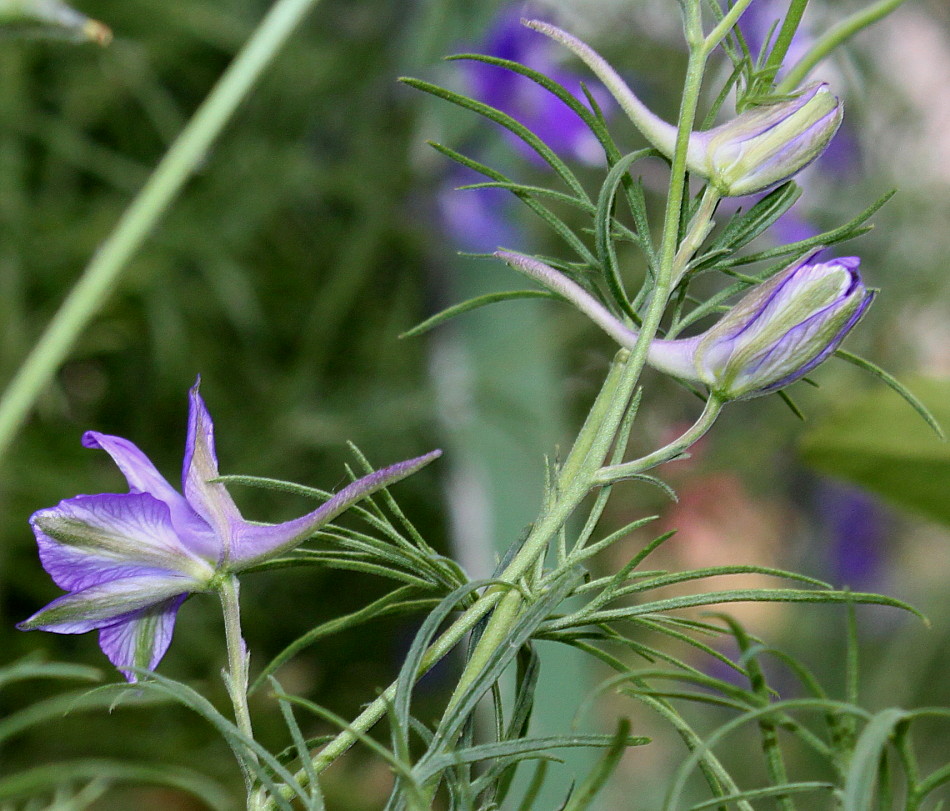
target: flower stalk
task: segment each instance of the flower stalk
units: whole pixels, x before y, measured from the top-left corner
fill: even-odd
[[[249,655],[241,627],[239,592],[239,582],[236,576],[232,575],[222,578],[217,590],[221,600],[229,665],[226,677],[227,688],[232,702],[237,728],[250,740],[254,740],[254,736],[247,698],[247,690],[249,682]],[[250,750],[249,755],[256,760],[256,755]]]

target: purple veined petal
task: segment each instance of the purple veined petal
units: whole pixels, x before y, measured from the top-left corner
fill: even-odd
[[[188,595],[182,594],[136,612],[119,622],[99,629],[99,644],[104,653],[129,682],[135,682],[139,679],[130,667],[154,670],[167,650],[172,638],[176,616],[179,608]]]
[[[256,525],[244,522],[236,535],[230,563],[230,570],[238,571],[291,550],[309,537],[318,529],[361,499],[414,473],[441,455],[441,450],[437,451],[378,470],[348,485],[318,509],[297,519],[275,525]]]
[[[719,325],[712,327],[708,334],[715,332],[717,340],[738,338],[753,327],[773,307],[774,303],[782,294],[783,289],[790,284],[799,271],[810,264],[826,246],[816,246],[794,262],[767,280],[756,286],[731,309],[728,320],[724,318]]]
[[[58,586],[67,590],[76,591],[147,570],[156,570],[197,580],[207,580],[214,573],[210,564],[189,551],[182,543],[171,521],[168,505],[146,493],[80,496],[62,501],[57,506],[35,512],[30,521],[38,543],[40,557],[44,567]]]
[[[110,455],[128,481],[131,492],[146,492],[171,506],[173,502],[186,502],[183,498],[158,471],[148,457],[133,443],[123,438],[88,430],[82,437],[82,445],[87,448],[103,450]]]
[[[183,496],[162,476],[149,459],[135,444],[123,438],[88,430],[82,438],[82,444],[89,449],[102,449],[108,453],[126,478],[132,493],[147,493],[166,504],[170,510],[172,523],[185,544],[196,553],[211,560],[216,560],[220,552],[219,545],[210,527],[191,507]]]
[[[875,292],[867,291],[863,297],[861,302],[848,319],[840,328],[836,334],[820,352],[796,371],[771,384],[759,393],[767,394],[780,389],[801,378],[825,361],[840,345],[851,331],[863,317],[875,297]]]
[[[64,634],[77,634],[115,624],[129,615],[158,604],[177,596],[201,590],[205,585],[191,579],[162,572],[151,572],[112,581],[67,594],[53,601],[23,622],[16,624],[19,630],[40,630]]]
[[[244,523],[239,512],[224,485],[210,481],[219,476],[217,460],[215,450],[213,421],[199,393],[200,378],[190,390],[189,419],[183,469],[183,492],[189,504],[212,528],[218,540],[218,560],[224,562],[231,558],[234,531],[236,527]]]

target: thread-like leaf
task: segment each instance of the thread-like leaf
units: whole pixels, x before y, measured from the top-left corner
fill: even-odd
[[[440,86],[426,81],[402,76],[399,81],[409,86],[443,99],[463,108],[470,110],[488,119],[510,131],[532,149],[559,175],[578,198],[590,202],[582,185],[567,165],[536,135],[532,131],[503,111]]]
[[[504,291],[482,295],[452,306],[430,317],[404,333],[400,334],[399,338],[410,338],[419,336],[455,317],[464,313],[492,304],[502,301],[533,298],[556,299],[555,295],[545,290],[518,290],[514,291]]]
[[[532,196],[516,191],[517,184],[500,172],[489,167],[444,145],[435,142],[429,141],[430,146],[450,159],[497,182],[511,184],[513,194],[521,200],[533,211],[553,228],[555,232],[579,255],[584,262],[592,266],[596,266],[596,259],[584,243],[577,236],[567,224]]]
[[[619,764],[621,758],[629,746],[638,744],[632,743],[629,737],[630,723],[628,719],[622,718],[618,723],[617,730],[610,740],[609,747],[596,765],[573,793],[562,811],[583,811],[591,806],[597,795],[604,786]],[[642,739],[645,743],[649,739]]]
[[[873,375],[879,379],[900,396],[916,411],[941,439],[947,439],[944,430],[927,406],[906,387],[890,374],[872,362],[859,356],[838,348],[834,354],[838,357]]]
[[[267,679],[295,655],[320,639],[360,625],[381,617],[418,611],[429,607],[438,602],[436,598],[417,600],[407,599],[417,592],[415,588],[403,586],[352,613],[332,619],[313,628],[296,639],[275,656],[265,667],[249,687],[249,696],[266,683]]]

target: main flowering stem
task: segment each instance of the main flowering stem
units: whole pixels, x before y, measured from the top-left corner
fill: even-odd
[[[660,267],[638,339],[629,355],[621,353],[559,474],[554,502],[538,520],[519,552],[500,578],[510,583],[517,582],[546,551],[551,540],[592,489],[599,486],[604,463],[617,438],[618,431],[646,363],[649,347],[656,335],[678,272],[688,259],[691,244],[700,232],[704,238],[709,229],[698,221],[678,253],[677,238],[685,181],[688,138],[694,122],[706,56],[704,48],[694,48],[691,53],[679,119],[677,143],[667,204]],[[521,599],[518,591],[496,587],[487,593],[505,591],[465,668],[449,703],[449,711],[476,678],[518,618]],[[697,219],[708,221],[717,200],[710,196]],[[706,411],[714,419],[719,409],[715,407]]]
[[[701,37],[699,3],[692,0],[686,6],[687,30],[690,35],[690,54],[679,115],[657,275],[637,341],[631,349],[620,351],[599,395],[560,472],[556,497],[539,517],[521,549],[498,579],[514,584],[532,568],[561,528],[591,490],[599,485],[598,476],[615,441],[647,360],[647,353],[659,327],[674,285],[678,241],[677,237],[686,181],[686,160],[690,134],[693,129],[706,60],[715,43],[713,35]],[[422,659],[420,676],[460,643],[481,620],[496,608],[510,589],[495,588],[488,590],[435,641]],[[384,716],[394,697],[396,688],[393,683],[312,760],[313,772],[322,772],[355,743],[358,734],[366,731]],[[517,618],[517,611],[508,607],[482,637],[501,639]],[[480,670],[491,651],[486,647],[470,659],[460,681],[468,684]],[[294,777],[304,786],[308,781],[308,770],[300,770]],[[263,806],[269,810],[277,806],[272,797]],[[737,5],[746,6],[749,0],[741,0]]]

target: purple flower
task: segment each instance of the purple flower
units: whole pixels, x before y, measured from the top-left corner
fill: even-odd
[[[814,83],[802,89],[791,99],[750,109],[729,122],[707,131],[695,132],[691,135],[687,159],[690,169],[704,175],[723,196],[741,196],[768,189],[790,178],[822,154],[839,128],[843,115],[842,105],[824,83]]]
[[[650,361],[655,367],[680,377],[704,383],[722,400],[745,399],[778,390],[801,378],[827,358],[839,345],[864,314],[873,299],[873,293],[865,287],[858,272],[859,257],[845,257],[818,264],[811,261],[820,249],[816,249],[752,290],[707,331],[692,338],[654,341],[650,349]]]
[[[213,481],[219,476],[214,444],[213,423],[196,385],[190,391],[189,418],[180,495],[134,444],[122,438],[91,431],[82,436],[84,447],[106,450],[128,481],[130,493],[81,495],[60,502],[57,506],[37,511],[31,518],[42,564],[57,585],[68,592],[16,626],[22,630],[40,630],[70,634],[99,629],[101,650],[131,682],[137,680],[130,667],[154,669],[169,646],[178,609],[189,594],[215,590],[223,578],[293,549],[358,500],[413,473],[440,455],[438,451],[379,470],[348,485],[320,508],[297,519],[275,525],[260,525],[245,521],[224,485]]]

